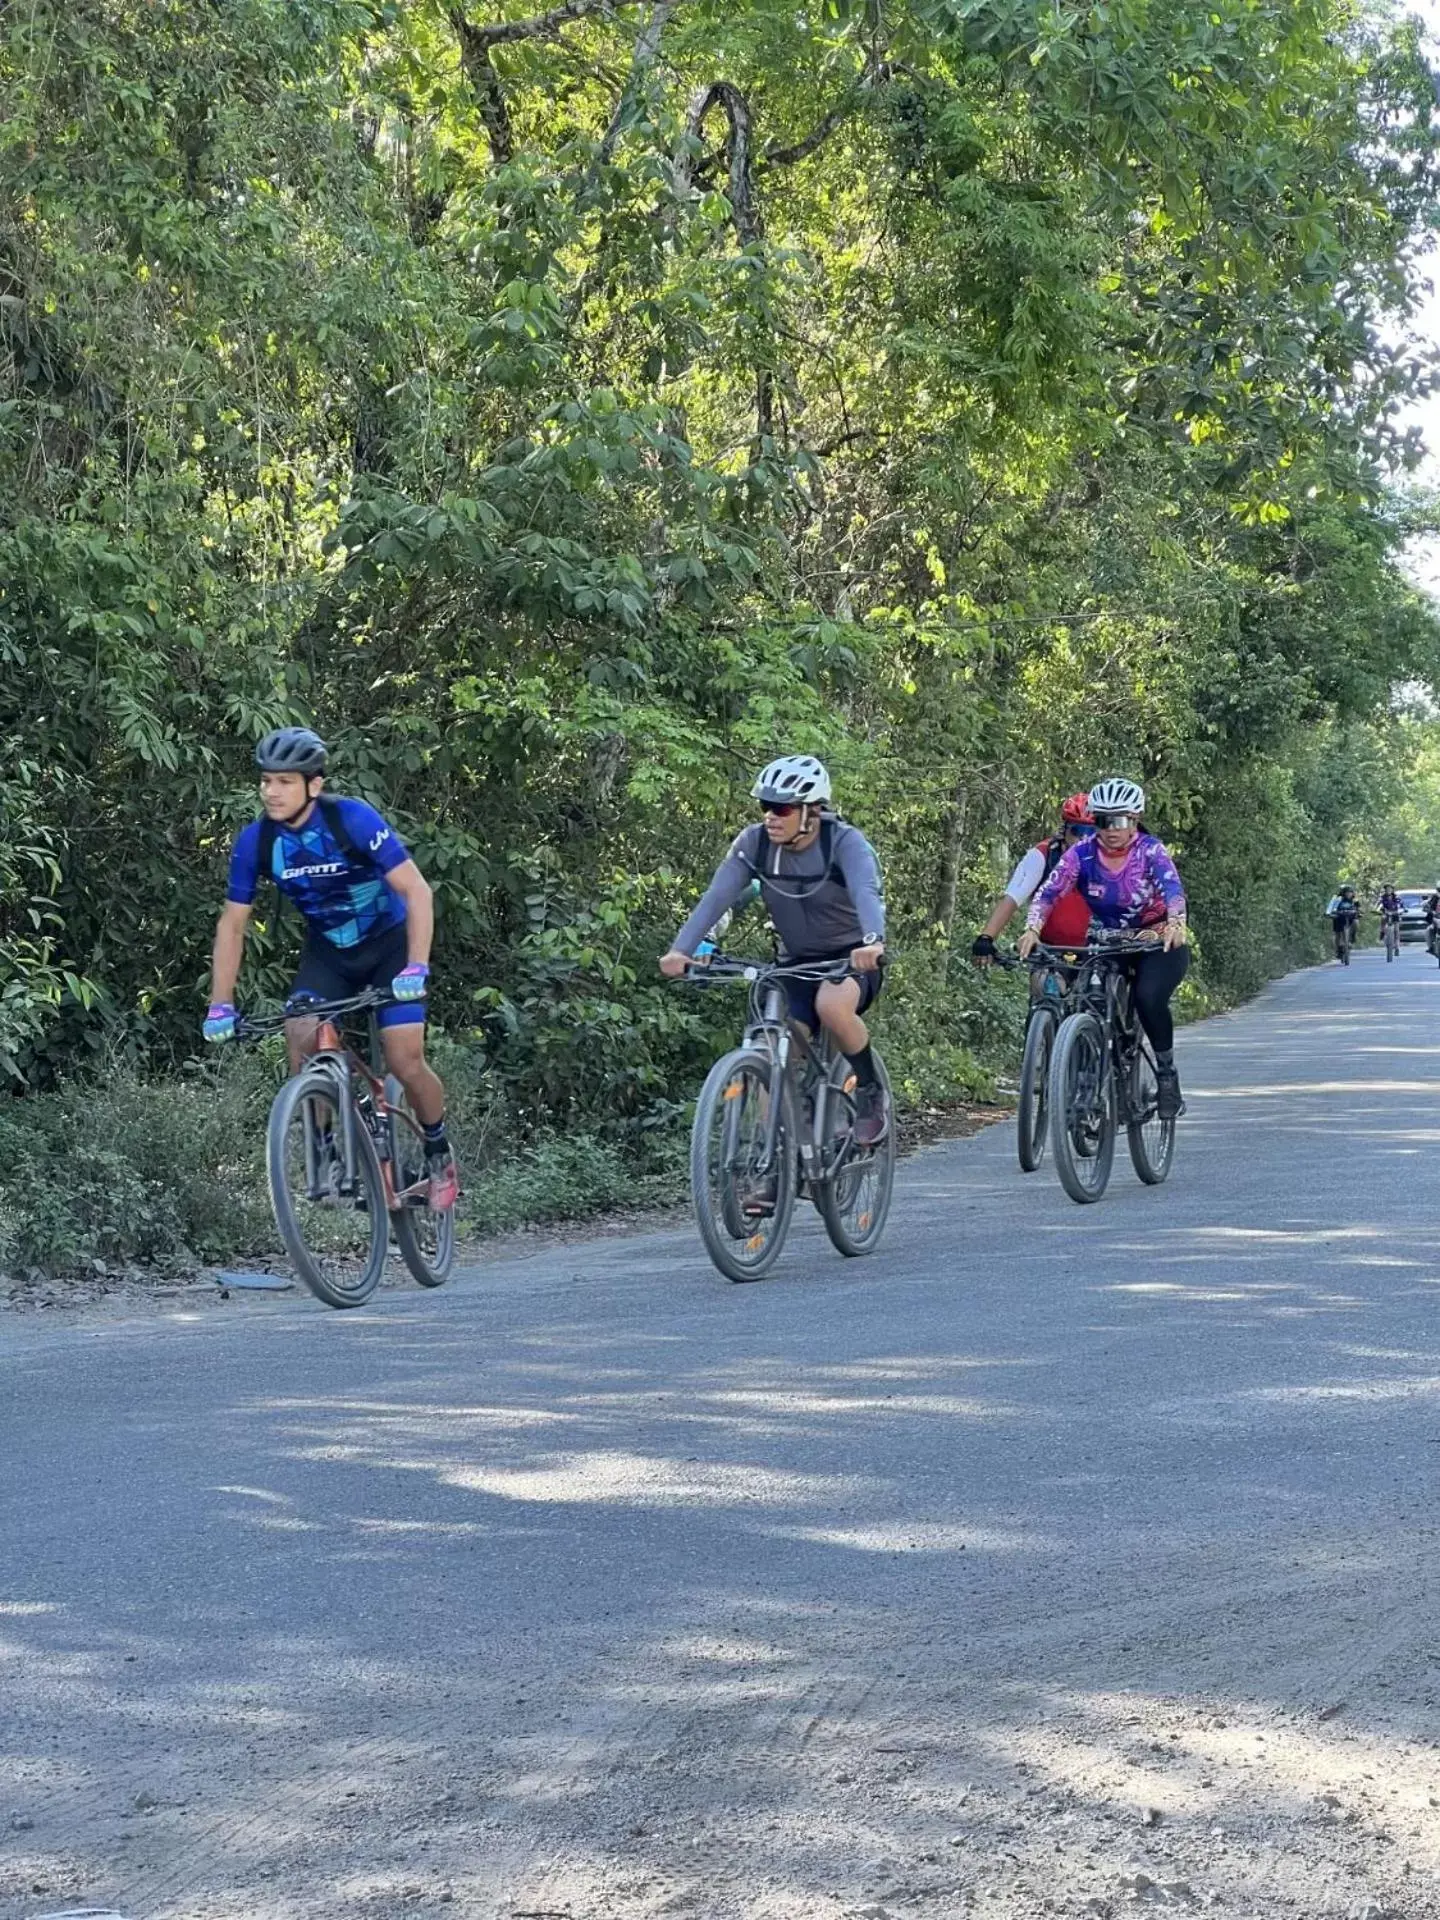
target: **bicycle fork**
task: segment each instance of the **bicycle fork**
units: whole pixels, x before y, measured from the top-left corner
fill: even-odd
[[[774,1040],[772,1081],[760,1153],[756,1171],[762,1177],[768,1176],[775,1168],[781,1141],[783,1122],[784,1092],[788,1068],[791,1039],[789,1032],[783,1029]]]

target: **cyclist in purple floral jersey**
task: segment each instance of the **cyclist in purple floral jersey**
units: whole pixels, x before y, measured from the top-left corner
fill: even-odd
[[[1157,1113],[1161,1119],[1175,1119],[1184,1109],[1173,1053],[1174,1027],[1169,1003],[1189,965],[1186,895],[1173,860],[1158,838],[1140,830],[1145,801],[1143,789],[1131,780],[1116,778],[1100,782],[1088,795],[1097,832],[1069,850],[1033,898],[1018,951],[1025,958],[1039,942],[1041,926],[1058,901],[1072,891],[1080,891],[1089,905],[1094,926],[1127,932],[1139,940],[1155,940],[1155,950],[1129,961],[1136,1015],[1155,1052],[1157,1075]]]

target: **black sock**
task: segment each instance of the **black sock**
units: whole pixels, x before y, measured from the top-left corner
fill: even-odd
[[[870,1045],[867,1043],[862,1049],[847,1056],[855,1070],[858,1084],[862,1086],[872,1086],[877,1084],[878,1078]]]
[[[1174,1066],[1173,1048],[1155,1049],[1156,1066],[1165,1071],[1174,1071]]]
[[[440,1157],[448,1153],[449,1149],[446,1121],[443,1116],[438,1122],[431,1124],[422,1124],[426,1155],[430,1158]]]

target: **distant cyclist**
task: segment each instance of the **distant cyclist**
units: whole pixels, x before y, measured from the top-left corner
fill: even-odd
[[[1327,906],[1326,913],[1332,924],[1336,959],[1344,961],[1349,946],[1353,945],[1359,916],[1359,907],[1353,885],[1346,884],[1341,886]]]
[[[457,1174],[446,1131],[444,1088],[424,1056],[425,1003],[433,929],[432,891],[393,828],[367,803],[323,792],[328,755],[324,742],[309,728],[286,727],[267,734],[256,749],[264,816],[242,829],[232,850],[226,901],[216,929],[212,966],[212,999],[204,1023],[205,1038],[220,1042],[234,1036],[238,1015],[233,1002],[248,924],[260,878],[267,878],[296,905],[306,925],[305,945],[286,1009],[295,1013],[286,1028],[292,1070],[313,1046],[317,1023],[303,1013],[303,1000],[344,999],[373,986],[396,997],[376,1014],[386,1067],[401,1080],[424,1134],[431,1207],[448,1210],[457,1201]]]
[[[972,944],[972,958],[977,966],[985,968],[997,958],[995,942],[1018,910],[1024,909],[1070,847],[1095,832],[1087,793],[1076,793],[1062,804],[1060,830],[1028,850],[1018,863],[986,923]],[[1056,904],[1040,933],[1043,943],[1060,949],[1083,946],[1090,922],[1090,910],[1081,892],[1069,893]]]
[[[1146,795],[1136,782],[1120,777],[1099,781],[1088,796],[1096,830],[1093,836],[1070,849],[1032,900],[1019,949],[1022,958],[1032,952],[1050,913],[1069,892],[1082,892],[1097,926],[1132,933],[1138,940],[1154,940],[1155,949],[1128,962],[1136,1015],[1155,1052],[1157,1078],[1157,1116],[1174,1120],[1185,1110],[1173,1054],[1174,1032],[1170,1001],[1189,966],[1186,896],[1174,861],[1159,839],[1141,830]]]
[[[890,1120],[862,1016],[879,995],[885,940],[885,908],[878,856],[862,832],[835,813],[829,775],[822,763],[809,755],[786,755],[767,764],[751,789],[763,817],[737,835],[703,897],[658,964],[666,977],[681,977],[708,929],[744,899],[756,879],[777,934],[782,963],[848,961],[853,971],[845,978],[825,981],[785,980],[790,1016],[811,1031],[822,1025],[853,1066],[856,1078],[854,1139],[871,1148],[883,1140]]]
[[[1394,883],[1389,883],[1382,890],[1377,904],[1381,919],[1382,937],[1386,946],[1387,958],[1397,954],[1403,913],[1403,904]]]

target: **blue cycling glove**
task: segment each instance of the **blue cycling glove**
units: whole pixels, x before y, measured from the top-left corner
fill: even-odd
[[[203,1033],[206,1041],[219,1042],[230,1040],[234,1037],[238,1016],[236,1007],[230,1003],[212,1003],[209,1007],[203,1023]]]
[[[402,1002],[415,1002],[426,998],[429,968],[426,963],[409,963],[392,981],[392,992],[396,1000]]]

